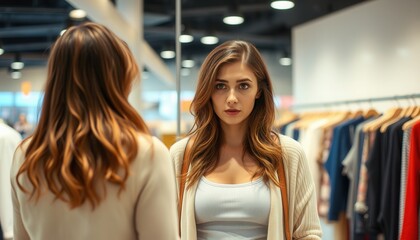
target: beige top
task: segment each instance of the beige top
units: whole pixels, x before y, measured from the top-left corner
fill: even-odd
[[[299,143],[289,137],[281,135],[280,140],[285,156],[284,162],[287,185],[289,209],[289,222],[291,234],[293,239],[321,239],[322,233],[316,206],[316,195],[313,180],[311,176],[307,160],[302,148]],[[285,239],[281,195],[280,189],[270,182],[270,199],[271,203],[268,227],[268,240],[280,240]],[[194,206],[195,193],[197,188],[197,183],[191,187],[184,190],[184,196],[182,205],[181,222],[181,239],[190,240],[197,240]],[[188,137],[177,142],[170,148],[170,152],[174,165],[177,176],[181,173],[183,155],[188,139]],[[179,194],[179,181],[177,181],[177,190]]]
[[[113,240],[151,239],[156,240],[160,239],[165,240],[178,239],[178,233],[176,195],[173,169],[171,165],[168,150],[155,136],[150,142],[143,136],[139,136],[139,150],[138,155],[131,165],[132,173],[127,180],[125,190],[118,196],[119,186],[114,184],[106,184],[107,196],[93,212],[88,202],[81,206],[71,210],[68,205],[62,201],[56,200],[51,192],[45,191],[37,203],[28,200],[28,195],[22,192],[17,186],[15,179],[16,173],[24,160],[23,149],[18,149],[15,155],[11,173],[12,191],[14,210],[14,229],[15,239],[20,240],[30,239],[35,240],[104,240],[108,239]],[[28,188],[31,186],[26,178],[22,181],[24,186]]]

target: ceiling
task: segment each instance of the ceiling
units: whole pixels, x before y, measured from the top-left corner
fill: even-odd
[[[298,25],[360,3],[367,0],[296,0],[294,8],[287,10],[275,10],[270,7],[270,1],[266,0],[181,0],[182,10],[182,25],[196,38],[190,43],[182,44],[182,54],[188,56],[207,53],[215,46],[205,46],[198,39],[209,31],[219,37],[220,42],[231,39],[242,39],[252,42],[261,50],[291,52],[291,28]],[[48,50],[63,28],[70,25],[79,23],[69,20],[68,14],[72,7],[64,0],[0,0],[0,43],[5,51],[0,57],[0,69],[9,68],[11,63],[16,56],[20,56],[26,66],[45,65],[48,54]],[[160,52],[163,47],[175,47],[175,0],[144,0],[144,38],[156,52]],[[235,7],[243,15],[245,20],[243,24],[234,26],[223,24],[222,17]]]

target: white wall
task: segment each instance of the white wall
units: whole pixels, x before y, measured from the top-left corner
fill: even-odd
[[[367,2],[294,28],[292,33],[294,62],[293,69],[293,94],[297,104],[382,97],[420,93],[420,0],[377,0]]]

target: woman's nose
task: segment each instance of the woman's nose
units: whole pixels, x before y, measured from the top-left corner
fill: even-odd
[[[238,102],[236,101],[238,101],[236,96],[235,89],[234,91],[233,89],[229,91],[229,95],[228,96],[227,101],[229,104],[236,103]]]

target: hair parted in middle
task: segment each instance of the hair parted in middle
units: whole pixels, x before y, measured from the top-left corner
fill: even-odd
[[[200,70],[195,94],[190,107],[190,112],[194,115],[195,119],[194,125],[189,135],[194,137],[194,141],[190,151],[191,169],[186,177],[189,187],[199,180],[200,177],[213,170],[216,166],[220,154],[219,150],[221,145],[222,131],[219,118],[214,111],[211,98],[219,71],[224,64],[238,62],[245,64],[251,69],[257,78],[260,97],[256,99],[254,107],[250,115],[247,120],[248,127],[244,140],[244,151],[257,161],[259,169],[254,175],[261,175],[266,182],[270,179],[277,185],[279,185],[276,175],[278,164],[282,159],[282,151],[277,134],[273,133],[272,129],[275,117],[275,108],[273,94],[272,83],[265,64],[259,52],[254,45],[245,41],[234,40],[225,42],[218,46],[209,53],[202,65]]]

